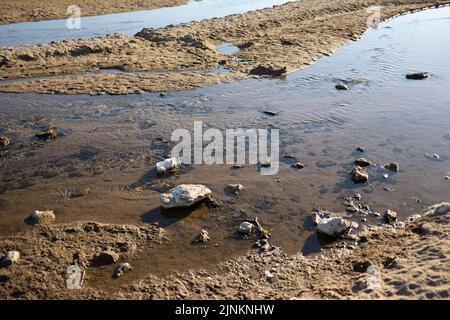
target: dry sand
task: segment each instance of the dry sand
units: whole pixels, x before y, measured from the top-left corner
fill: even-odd
[[[382,5],[382,20],[409,11],[449,3],[449,0],[387,0],[383,1],[367,0],[305,0],[267,9],[210,20],[201,21],[158,29],[144,29],[135,36],[115,35],[83,40],[58,41],[42,46],[33,45],[0,49],[0,79],[15,79],[70,74],[74,76],[48,78],[1,84],[0,92],[24,92],[82,94],[126,94],[144,91],[160,91],[181,90],[220,82],[224,79],[241,79],[247,77],[251,70],[261,65],[269,65],[277,69],[285,67],[288,72],[304,68],[322,55],[331,53],[344,44],[357,39],[367,30],[368,7],[372,5]],[[229,55],[218,53],[215,44],[229,42],[241,48],[239,52]],[[111,68],[118,69],[126,73],[100,74],[101,70]],[[135,74],[142,71],[149,71],[152,75]],[[221,74],[225,67],[230,73]],[[195,75],[192,71],[204,73]]]
[[[0,241],[0,252],[4,253],[9,250],[19,250],[22,256],[18,263],[0,269],[0,299],[40,299],[69,298],[92,299],[103,298],[126,299],[326,299],[378,299],[382,298],[437,299],[447,299],[450,295],[450,281],[448,273],[450,265],[450,203],[439,205],[403,227],[386,226],[363,232],[356,237],[356,248],[351,250],[342,246],[342,241],[334,241],[321,253],[311,258],[299,255],[289,256],[277,248],[268,252],[252,251],[246,256],[222,263],[215,272],[198,270],[175,274],[163,278],[142,274],[140,280],[129,283],[112,292],[106,292],[89,286],[91,269],[87,269],[83,289],[69,291],[65,286],[67,266],[74,263],[74,253],[78,265],[84,267],[89,265],[96,254],[107,249],[120,253],[123,261],[132,255],[137,254],[144,244],[158,245],[162,238],[160,229],[149,225],[137,227],[122,225],[109,225],[93,223],[81,223],[70,226],[57,225],[49,226],[39,226],[23,235]],[[379,269],[379,273],[371,273],[371,269]]]
[[[142,10],[186,4],[186,0],[122,0],[118,1],[110,0],[79,0],[75,1],[71,0],[48,0],[44,1],[36,0],[2,0],[2,10],[0,14],[0,24],[56,19],[68,18],[67,9],[69,5],[78,5],[81,11],[81,16],[88,16],[136,10]]]

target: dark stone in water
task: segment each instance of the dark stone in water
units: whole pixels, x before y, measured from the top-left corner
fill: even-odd
[[[370,165],[371,163],[371,162],[364,158],[357,158],[354,162],[354,164],[361,167],[365,167]]]
[[[419,72],[417,73],[411,73],[406,75],[407,80],[408,79],[415,80],[421,80],[425,79],[429,77],[429,73],[427,72]]]
[[[335,88],[338,90],[347,90],[351,89],[346,85],[341,83],[337,84],[336,84]]]
[[[37,133],[36,134],[37,137],[44,140],[49,139],[55,139],[57,136],[57,130],[55,126],[49,125],[48,128],[48,130],[43,132]]]
[[[280,110],[275,108],[271,108],[269,109],[263,110],[263,114],[264,113],[271,116],[275,116],[279,114],[280,112]]]
[[[384,165],[383,167],[388,170],[395,172],[398,172],[399,170],[399,164],[395,162],[391,162],[391,163]]]

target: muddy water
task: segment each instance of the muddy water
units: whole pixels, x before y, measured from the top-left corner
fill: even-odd
[[[68,29],[66,19],[50,20],[35,22],[17,23],[0,26],[0,46],[12,46],[28,44],[48,43],[55,40],[86,38],[104,35],[115,32],[132,35],[146,27],[163,27],[169,25],[222,17],[229,15],[267,8],[289,2],[288,0],[191,0],[186,5],[148,10],[135,11],[87,17],[83,17],[81,11],[80,29]]]
[[[305,70],[290,74],[284,79],[253,79],[161,96],[157,94],[94,97],[23,94],[0,94],[1,134],[11,138],[13,143],[0,161],[0,234],[4,237],[30,228],[22,221],[35,209],[54,209],[59,222],[66,223],[82,220],[121,223],[160,223],[168,239],[160,247],[144,249],[142,254],[130,259],[135,271],[116,281],[109,279],[113,266],[91,270],[87,281],[89,285],[113,288],[149,273],[160,275],[195,268],[212,268],[219,262],[244,253],[251,247],[252,241],[236,239],[235,232],[241,218],[257,216],[265,228],[272,230],[272,243],[291,253],[311,254],[320,250],[319,241],[310,228],[306,217],[314,207],[344,212],[343,196],[359,192],[373,211],[396,210],[401,220],[433,203],[449,200],[450,182],[444,178],[450,173],[450,91],[450,42],[445,40],[450,31],[450,8],[426,11],[396,18],[367,33],[360,41],[347,45],[331,56],[322,58]],[[293,156],[307,166],[301,170],[291,168],[292,158],[282,157],[279,173],[274,176],[261,176],[254,165],[233,169],[228,165],[199,165],[186,167],[176,175],[161,179],[155,176],[154,163],[169,153],[171,132],[178,127],[192,129],[194,120],[201,120],[207,128],[280,128],[280,154]],[[200,206],[188,211],[169,213],[159,210],[159,192],[181,183],[204,183],[225,206],[219,210]],[[351,182],[348,173],[356,156],[363,156],[379,165],[393,161],[400,162],[400,171],[385,179],[376,167],[370,167],[370,184],[356,185]],[[44,143],[32,136],[49,122],[57,125],[61,135],[58,139]],[[207,229],[212,239],[206,246],[191,244],[201,229]],[[414,71],[429,71],[432,77],[422,81],[405,80],[405,74]],[[246,189],[238,196],[227,195],[224,189],[228,183],[242,183]],[[342,80],[355,80],[349,91],[337,91],[333,86]],[[69,198],[68,192],[83,187],[92,191],[83,197]],[[282,111],[274,117],[261,112],[271,106]],[[376,218],[367,217],[367,224],[378,224]],[[353,215],[353,219],[362,225],[361,216]],[[355,151],[361,146],[366,152]]]

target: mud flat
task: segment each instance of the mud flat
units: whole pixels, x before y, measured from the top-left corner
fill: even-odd
[[[128,283],[111,293],[91,286],[92,275],[90,265],[95,264],[95,258],[102,249],[116,252],[122,261],[137,253],[145,242],[157,246],[162,238],[157,227],[147,226],[108,225],[91,222],[68,225],[39,226],[23,235],[0,241],[0,253],[15,249],[22,254],[20,260],[14,264],[0,269],[0,298],[5,299],[103,299],[107,298],[122,299],[321,299],[383,299],[396,298],[447,299],[450,295],[448,273],[450,265],[450,208],[448,203],[432,207],[422,216],[402,227],[378,227],[354,237],[355,247],[351,249],[345,248],[339,241],[329,244],[322,253],[310,258],[299,255],[289,256],[277,247],[264,253],[254,249],[245,256],[220,264],[215,271],[192,270],[162,278],[152,275],[140,275],[142,279]],[[67,267],[74,264],[80,266],[85,271],[82,289],[70,290],[66,287]]]
[[[448,3],[448,1],[411,0],[391,0],[381,1],[359,0],[331,1],[305,0],[252,12],[157,29],[144,29],[134,37],[117,34],[104,37],[80,40],[57,41],[49,44],[4,48],[0,49],[0,78],[4,80],[19,79],[24,81],[0,84],[0,92],[25,92],[79,94],[127,94],[145,91],[161,91],[178,90],[220,82],[223,76],[220,72],[210,72],[218,68],[228,70],[227,78],[241,79],[250,75],[258,76],[277,75],[303,68],[322,55],[331,53],[344,44],[357,39],[367,30],[367,20],[371,13],[366,9],[373,5],[382,5],[381,18],[386,19],[405,12]],[[216,46],[222,43],[229,43],[241,49],[229,55],[221,53]],[[192,76],[187,82],[182,72],[194,70],[203,71],[202,76]],[[107,76],[93,73],[111,69],[119,71]],[[26,78],[76,74],[76,76],[54,77],[36,80]],[[153,72],[149,80],[136,72]]]
[[[66,18],[70,15],[66,11],[69,6],[74,5],[74,2],[70,0],[50,0],[46,1],[30,0],[17,1],[13,0],[4,0],[2,3],[2,11],[0,15],[0,24],[55,19]],[[76,3],[80,8],[82,16],[90,16],[111,13],[122,12],[136,10],[141,10],[180,5],[186,3],[186,0],[123,0],[119,1],[107,0],[103,1],[87,0],[81,0]]]

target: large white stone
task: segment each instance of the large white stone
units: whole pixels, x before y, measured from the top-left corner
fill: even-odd
[[[8,251],[4,257],[0,260],[0,265],[4,267],[9,266],[18,262],[20,258],[20,252],[16,251]]]
[[[49,223],[54,222],[56,218],[54,213],[53,210],[49,210],[41,211],[36,210],[31,214],[31,218],[34,224],[35,223]]]
[[[204,185],[194,184],[182,184],[170,190],[166,193],[162,193],[160,196],[160,202],[162,207],[167,209],[169,208],[184,207],[188,207],[206,198],[213,193],[212,191]]]
[[[175,170],[178,169],[182,162],[174,157],[170,157],[172,158],[168,158],[163,161],[157,163],[156,166],[156,170],[158,174],[163,174],[169,171]]]
[[[330,218],[323,218],[318,221],[317,226],[316,228],[318,232],[325,234],[332,237],[335,237],[342,234],[350,227],[351,227],[351,223],[344,219],[339,217],[332,217]]]

